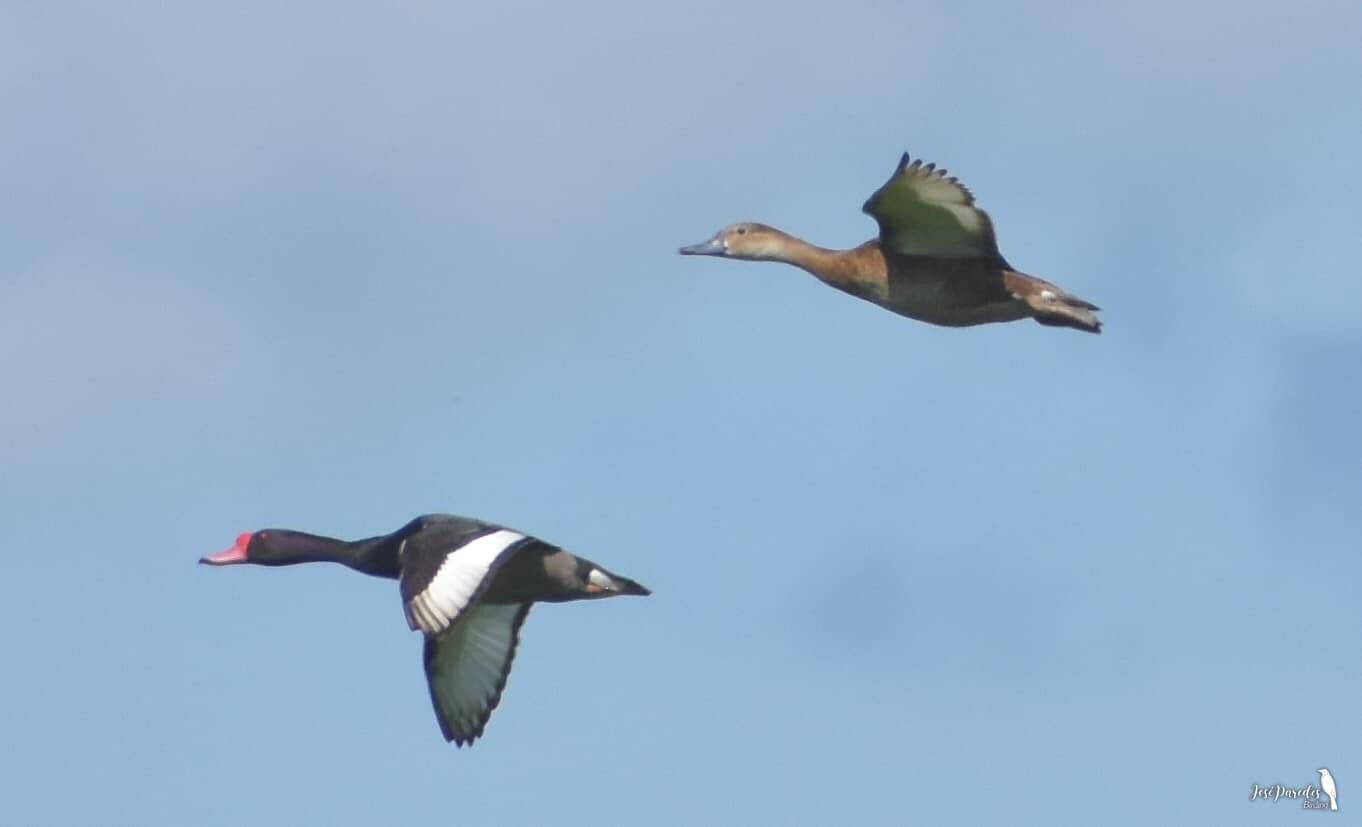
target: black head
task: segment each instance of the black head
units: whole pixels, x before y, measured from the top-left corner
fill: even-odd
[[[309,562],[338,560],[337,550],[346,545],[341,541],[300,532],[281,529],[268,529],[240,534],[231,548],[200,558],[199,563],[217,566],[240,564],[251,564],[269,566],[278,566]]]

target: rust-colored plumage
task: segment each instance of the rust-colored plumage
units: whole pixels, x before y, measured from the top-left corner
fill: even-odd
[[[910,318],[942,326],[966,326],[1031,318],[1045,325],[1070,327],[1094,333],[1101,331],[1095,305],[1071,295],[1055,285],[1012,268],[998,250],[990,217],[976,205],[972,193],[944,170],[912,160],[905,154],[891,179],[871,196],[862,209],[879,223],[880,236],[850,250],[828,250],[766,225],[747,222],[726,226],[706,242],[681,248],[682,254],[784,262],[802,268],[825,283]]]

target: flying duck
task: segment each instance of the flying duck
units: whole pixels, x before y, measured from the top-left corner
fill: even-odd
[[[704,242],[680,248],[679,253],[787,263],[804,269],[826,284],[905,316],[936,325],[958,327],[1031,318],[1042,324],[1099,333],[1102,325],[1093,312],[1100,308],[1050,283],[1014,269],[999,252],[991,220],[967,188],[945,170],[904,154],[892,177],[865,202],[862,209],[879,223],[879,237],[847,251],[823,249],[765,224],[746,222],[729,225]]]
[[[336,562],[366,574],[398,580],[408,626],[425,634],[424,665],[435,713],[445,739],[461,747],[481,736],[489,717],[498,704],[514,659],[521,626],[534,602],[560,602],[628,595],[649,595],[650,589],[546,542],[502,526],[451,515],[423,515],[390,534],[350,542],[281,528],[242,533],[230,549],[201,558],[200,563],[217,566],[244,564],[280,566],[312,562]]]

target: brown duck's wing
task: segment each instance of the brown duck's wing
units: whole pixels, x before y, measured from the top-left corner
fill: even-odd
[[[880,244],[887,254],[944,258],[982,258],[1002,264],[991,220],[986,212],[976,206],[972,193],[944,169],[912,159],[905,153],[891,178],[864,203],[863,211],[875,219],[880,229]]]

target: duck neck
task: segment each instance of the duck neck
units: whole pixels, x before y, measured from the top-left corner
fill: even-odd
[[[857,273],[852,250],[833,250],[820,247],[793,236],[787,234],[784,242],[772,259],[795,266],[832,285],[840,286],[854,281]]]
[[[387,535],[351,541],[293,531],[271,530],[264,539],[264,547],[258,554],[253,551],[251,561],[264,565],[281,566],[315,562],[335,562],[369,575],[392,578],[397,578],[400,574],[397,550],[399,543]]]

